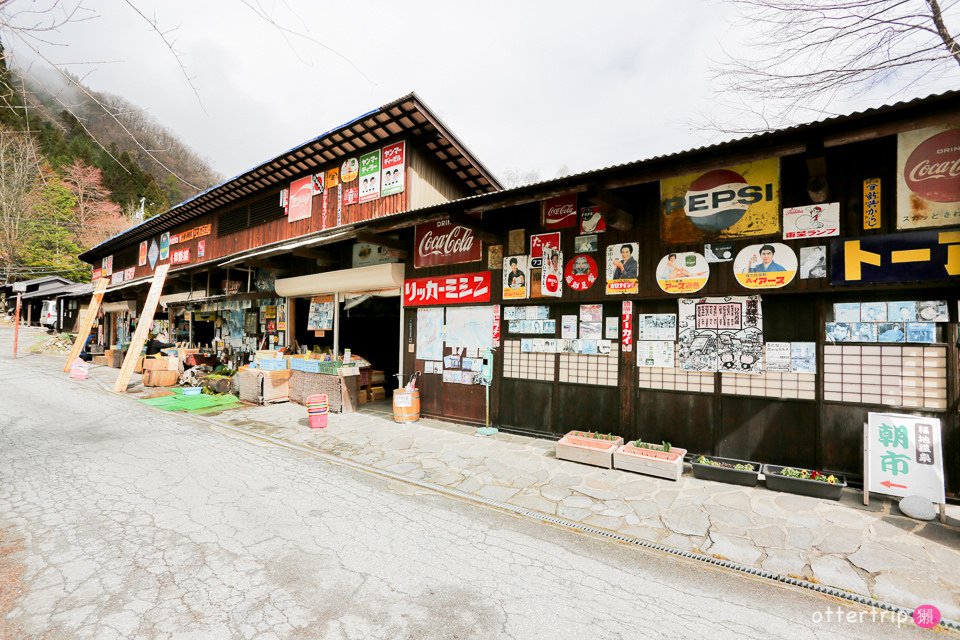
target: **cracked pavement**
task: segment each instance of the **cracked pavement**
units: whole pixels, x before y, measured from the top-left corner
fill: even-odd
[[[850,605],[842,610],[865,613],[865,623],[815,622],[816,617],[839,603],[810,592],[712,568],[691,561],[586,536],[343,467],[315,457],[238,436],[184,416],[157,412],[132,400],[106,393],[92,381],[74,382],[59,371],[60,360],[42,356],[9,360],[9,330],[0,328],[0,527],[23,542],[11,557],[23,567],[23,591],[4,614],[0,636],[31,638],[566,638],[708,637],[767,638],[903,637],[927,635],[908,622],[901,630],[891,623],[872,623],[868,609]]]

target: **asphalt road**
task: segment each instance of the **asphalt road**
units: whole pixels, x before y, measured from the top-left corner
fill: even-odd
[[[856,617],[836,623],[837,601],[805,591],[703,566],[694,562],[598,539],[435,494],[213,428],[186,417],[160,413],[131,400],[105,392],[92,381],[75,382],[60,373],[61,360],[37,355],[10,361],[10,328],[0,330],[0,637],[23,638],[550,638],[807,638],[928,636],[911,624],[873,623],[868,608],[842,607]]]

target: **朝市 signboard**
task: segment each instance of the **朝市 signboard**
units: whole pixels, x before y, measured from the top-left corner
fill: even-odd
[[[478,261],[482,260],[482,243],[476,237],[472,229],[453,223],[448,220],[437,220],[432,222],[416,225],[415,234],[415,247],[414,264],[415,268],[421,268]]]
[[[938,504],[944,504],[945,498],[940,419],[919,416],[869,412],[865,435],[864,473],[869,491],[899,497],[918,495]]]

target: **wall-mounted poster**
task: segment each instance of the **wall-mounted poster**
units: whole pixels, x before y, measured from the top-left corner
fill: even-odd
[[[159,255],[160,260],[167,260],[169,256],[170,242],[170,234],[167,232],[163,232],[160,237]]]
[[[326,190],[329,190],[335,188],[340,184],[339,170],[335,168],[327,171],[325,175],[325,186]]]
[[[562,294],[563,272],[563,260],[562,253],[557,249],[551,247],[544,250],[543,255],[543,261],[541,271],[540,290],[541,296],[560,297]]]
[[[835,202],[783,209],[783,239],[792,240],[821,237],[838,236],[840,232],[840,202]]]
[[[405,142],[401,141],[382,148],[381,195],[385,196],[404,192],[405,176]]]
[[[585,207],[580,209],[580,234],[592,234],[605,232],[606,228],[606,223],[601,208],[597,206]]]
[[[542,220],[542,225],[544,229],[554,229],[572,227],[577,227],[577,194],[573,193],[548,199],[541,202]]]
[[[620,332],[619,327],[619,318],[614,316],[604,318],[604,338],[608,340],[616,340],[619,336]]]
[[[307,177],[291,182],[289,189],[287,214],[288,222],[293,222],[310,218],[312,213],[312,201],[314,189],[312,175]]]
[[[579,335],[580,339],[589,340],[598,340],[602,339],[602,322],[580,322]]]
[[[464,306],[446,308],[446,331],[445,342],[447,347],[462,347],[488,349],[493,348],[493,336],[494,310],[493,306]]]
[[[762,244],[748,245],[738,253],[733,265],[735,276],[742,286],[749,289],[759,289],[780,288],[790,283],[794,278],[797,272],[798,266],[797,256],[789,246],[781,243]]]
[[[826,246],[800,247],[800,261],[799,270],[801,279],[817,279],[826,277],[827,273],[826,264]]]
[[[854,302],[850,303],[834,303],[833,307],[834,315],[835,322],[859,322],[861,319],[861,306],[859,302]]]
[[[508,236],[507,249],[509,254],[522,254],[526,253],[526,248],[525,229],[514,229],[509,231],[508,232]]]
[[[347,183],[352,182],[357,179],[359,172],[359,161],[355,156],[344,160],[340,169],[340,178],[343,183]]]
[[[708,280],[710,273],[709,266],[705,258],[698,253],[692,252],[671,253],[661,259],[656,271],[657,283],[664,292],[674,294],[686,294],[698,291],[704,287]]]
[[[883,322],[887,320],[887,306],[885,302],[862,302],[860,305],[860,320],[866,322]]]
[[[891,301],[887,303],[887,320],[891,322],[898,322],[917,321],[917,303],[914,301]]]
[[[882,215],[881,210],[881,178],[867,178],[863,182],[863,230],[869,230],[881,228]]]
[[[790,373],[792,369],[791,364],[791,343],[787,342],[767,342],[765,345],[765,369],[767,372],[780,373]]]
[[[577,336],[577,315],[563,315],[561,318],[561,339],[575,339]]]
[[[853,342],[878,342],[878,337],[877,324],[869,322],[856,322],[850,324],[851,338]]]
[[[637,366],[642,367],[658,367],[671,369],[675,367],[675,345],[673,341],[647,341],[637,340]]]
[[[637,339],[645,341],[656,340],[664,340],[675,341],[677,336],[677,314],[639,314],[637,320]]]
[[[607,295],[618,294],[638,294],[638,243],[621,243],[608,246],[606,252],[606,291]]]
[[[680,369],[687,371],[722,371],[755,374],[762,373],[763,331],[761,304],[759,296],[739,297],[726,297],[691,299],[678,299],[679,315],[678,320]]]
[[[503,268],[503,245],[489,245],[487,253],[487,268],[493,270],[499,270]]]
[[[592,253],[598,251],[598,236],[594,234],[593,235],[577,236],[574,239],[574,249],[575,253]]]
[[[794,373],[816,373],[816,343],[812,342],[793,342],[791,345],[791,371]]]
[[[113,272],[113,256],[112,254],[102,259],[101,264],[102,272],[103,276],[112,276]]]
[[[441,306],[436,308],[421,308],[417,310],[416,355],[416,359],[440,361],[443,357],[443,338],[442,334],[444,310]]]
[[[579,306],[579,316],[581,322],[602,322],[602,305],[596,304],[585,304]]]
[[[877,342],[894,343],[902,343],[906,341],[905,323],[897,322],[891,322],[887,323],[876,323]]]
[[[734,259],[735,252],[733,243],[710,243],[704,245],[704,254],[708,263],[715,263],[728,262]]]
[[[138,261],[138,266],[145,266],[147,262],[148,245],[147,241],[143,241],[139,244]]]
[[[574,291],[584,291],[592,287],[599,277],[598,267],[596,262],[591,256],[584,254],[576,255],[576,256],[566,264],[564,274],[564,279],[567,285]]]
[[[949,315],[947,301],[919,301],[917,316],[919,321],[926,322],[949,322]]]
[[[379,149],[360,156],[359,179],[359,203],[371,201],[380,197],[380,180],[381,160],[380,151]]]
[[[553,233],[536,234],[531,236],[530,251],[530,259],[535,262],[530,266],[537,267],[541,266],[539,260],[542,258],[544,249],[551,247],[560,250],[560,232],[551,232]]]
[[[853,342],[854,338],[851,326],[851,323],[837,322],[827,322],[825,325],[825,338],[827,342],[832,343]]]
[[[936,324],[928,322],[920,322],[918,323],[906,323],[906,341],[910,343],[926,343],[930,344],[936,342]]]
[[[503,299],[523,299],[527,298],[527,257],[523,255],[503,257]]]
[[[150,246],[148,252],[148,259],[151,269],[154,269],[159,259],[160,253],[159,247],[155,239],[150,241]]]
[[[626,300],[621,303],[621,350],[626,353],[633,349],[633,301]]]
[[[197,243],[197,258],[205,258],[205,240],[199,240]]]
[[[960,162],[960,129],[953,125],[940,125],[898,133],[897,171],[897,229],[911,229],[948,226],[960,223],[960,171],[956,170]]]
[[[661,180],[661,237],[665,244],[693,243],[716,239],[740,238],[776,234],[780,231],[779,182],[779,161],[776,157],[762,160]]]

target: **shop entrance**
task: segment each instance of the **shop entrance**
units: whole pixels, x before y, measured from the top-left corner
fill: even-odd
[[[395,374],[399,371],[400,327],[400,296],[381,297],[373,295],[361,295],[342,302],[340,306],[340,329],[339,342],[341,351],[346,349],[370,362],[370,381],[371,399],[375,402],[391,402],[392,390],[399,386]]]

